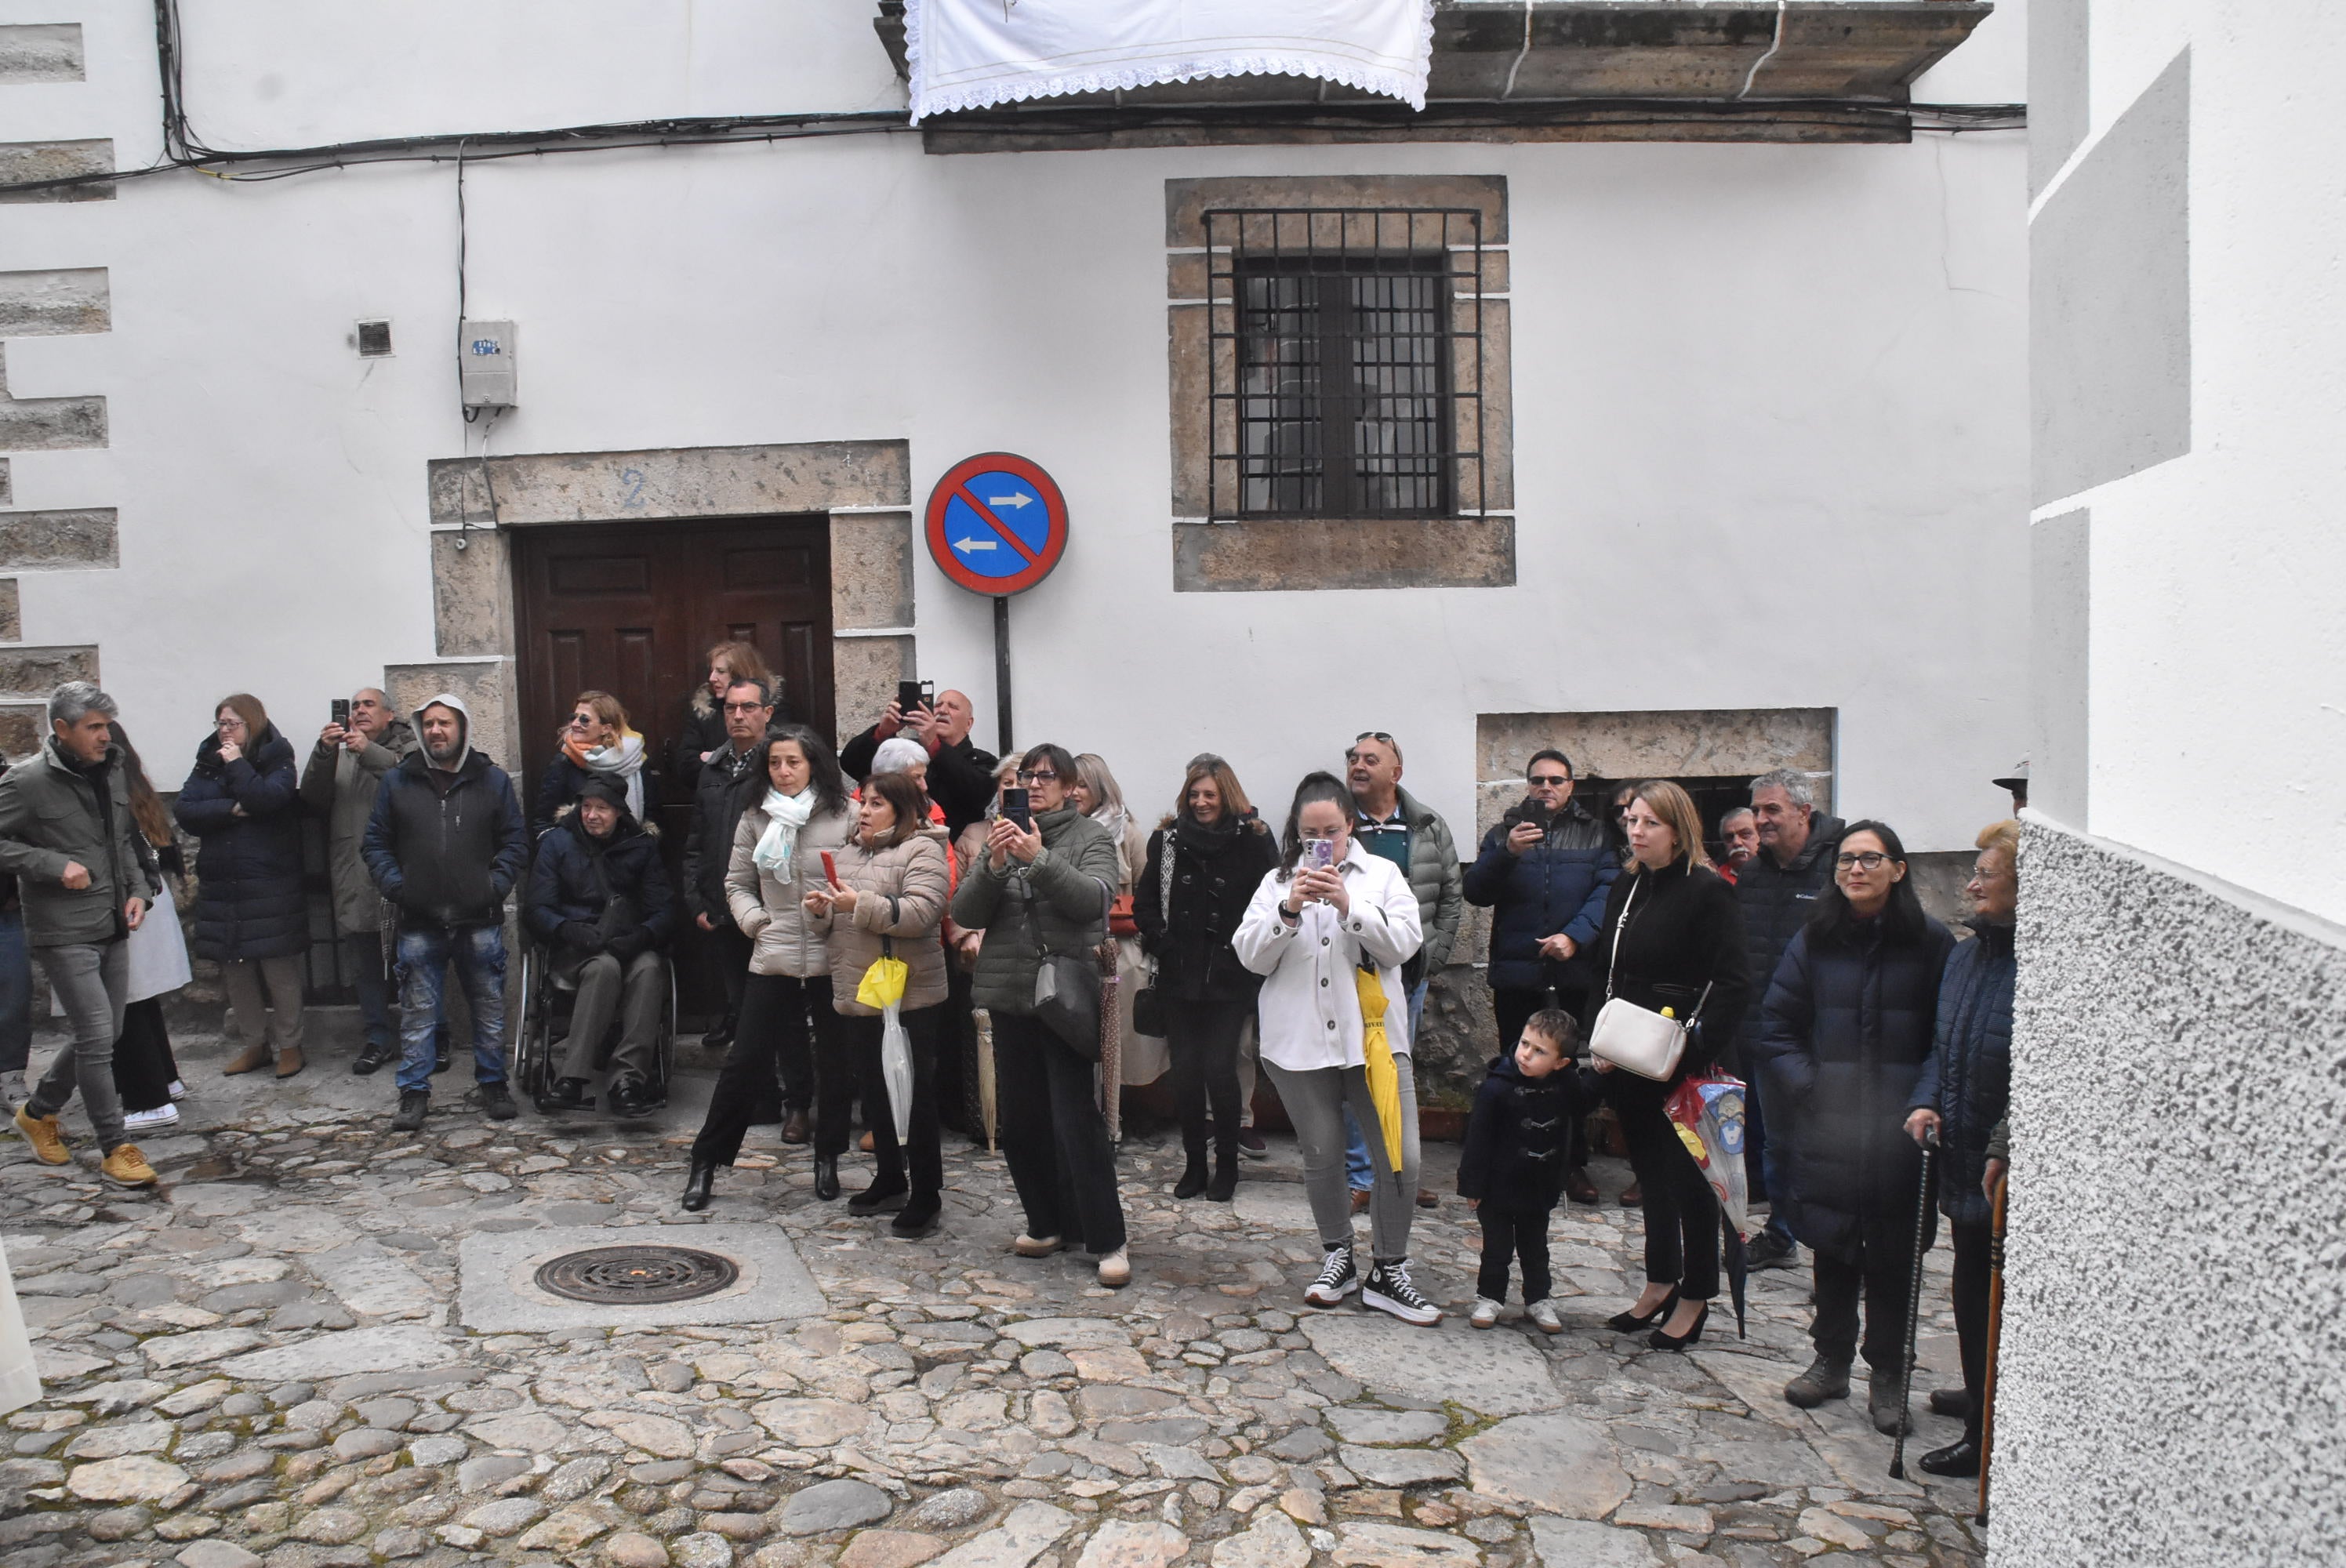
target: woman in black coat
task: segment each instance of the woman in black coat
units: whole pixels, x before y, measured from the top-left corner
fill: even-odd
[[[1178,809],[1148,840],[1145,870],[1135,890],[1134,914],[1143,948],[1154,960],[1187,1163],[1174,1196],[1231,1201],[1238,1177],[1238,1141],[1241,1111],[1237,1060],[1240,1037],[1253,1012],[1261,980],[1239,962],[1230,944],[1256,889],[1280,858],[1277,841],[1251,808],[1229,763],[1211,756],[1193,760],[1186,775]],[[1210,1103],[1216,1152],[1215,1171],[1209,1181],[1206,1163],[1208,1110]],[[1169,882],[1165,871],[1168,852],[1173,869]]]
[[[1864,1306],[1863,1354],[1872,1370],[1870,1410],[1878,1431],[1894,1434],[1904,1420],[1902,1357],[1915,1230],[1921,1152],[1902,1128],[1933,1039],[1941,981],[1953,938],[1921,910],[1897,833],[1870,820],[1846,828],[1836,852],[1833,883],[1818,897],[1816,911],[1788,947],[1771,980],[1749,1054],[1763,1081],[1763,1100],[1789,1106],[1790,1194],[1774,1200],[1796,1237],[1813,1249],[1815,1276],[1814,1364],[1785,1389],[1789,1402],[1806,1409],[1845,1395],[1859,1341],[1859,1298]]]
[[[174,810],[179,824],[199,839],[193,952],[219,962],[244,1050],[223,1068],[229,1075],[254,1071],[273,1060],[279,1079],[302,1071],[303,957],[309,943],[293,747],[275,731],[258,698],[240,692],[222,700],[216,709],[214,731],[199,745],[194,769],[181,789]]]
[[[1730,1050],[1750,987],[1740,910],[1731,887],[1713,871],[1703,849],[1699,815],[1682,788],[1666,779],[1634,784],[1622,820],[1631,856],[1609,891],[1590,972],[1606,976],[1604,992],[1591,998],[1591,1031],[1606,998],[1615,996],[1691,1023],[1683,1055],[1670,1080],[1656,1082],[1598,1062],[1605,1095],[1618,1116],[1643,1195],[1647,1284],[1633,1308],[1608,1321],[1622,1333],[1658,1323],[1649,1341],[1656,1349],[1680,1349],[1698,1339],[1719,1285],[1722,1217],[1716,1196],[1664,1109],[1669,1094],[1685,1078],[1702,1073]]]

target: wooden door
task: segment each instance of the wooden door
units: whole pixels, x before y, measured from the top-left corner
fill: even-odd
[[[788,715],[830,738],[834,731],[828,520],[819,515],[530,528],[513,533],[523,756],[515,781],[527,809],[579,691],[599,688],[616,695],[647,743],[658,788],[663,851],[676,873],[691,820],[691,804],[668,765],[688,697],[706,677],[705,651],[715,642],[736,638],[754,643],[780,678]],[[687,1014],[703,1014],[712,982],[688,942],[678,948]]]

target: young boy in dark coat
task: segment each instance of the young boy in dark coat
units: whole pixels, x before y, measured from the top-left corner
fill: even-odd
[[[1552,1284],[1547,1245],[1548,1221],[1564,1191],[1574,1120],[1585,1111],[1586,1090],[1569,1060],[1579,1032],[1570,1014],[1548,1008],[1530,1016],[1513,1052],[1494,1057],[1471,1112],[1459,1168],[1458,1188],[1482,1222],[1483,1244],[1472,1326],[1486,1330],[1494,1325],[1504,1304],[1511,1262],[1520,1259],[1524,1298],[1531,1322],[1547,1334],[1560,1333],[1563,1325],[1549,1297]]]

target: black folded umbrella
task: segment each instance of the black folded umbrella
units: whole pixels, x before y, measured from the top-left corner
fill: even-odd
[[[1749,1269],[1747,1242],[1723,1219],[1724,1254],[1731,1298],[1736,1316],[1739,1339],[1746,1338],[1747,1288]]]

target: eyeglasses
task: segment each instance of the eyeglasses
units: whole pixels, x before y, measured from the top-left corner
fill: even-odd
[[[1882,852],[1861,852],[1838,854],[1834,862],[1837,868],[1843,871],[1858,868],[1870,871],[1879,868],[1892,857]]]
[[[1299,828],[1299,837],[1305,841],[1333,840],[1341,837],[1343,830],[1340,828],[1319,830]]]
[[[1031,783],[1046,783],[1056,782],[1060,777],[1056,770],[1022,770],[1015,776],[1023,782]]]
[[[1533,786],[1557,787],[1567,787],[1573,782],[1568,776],[1532,776],[1527,782]]]

